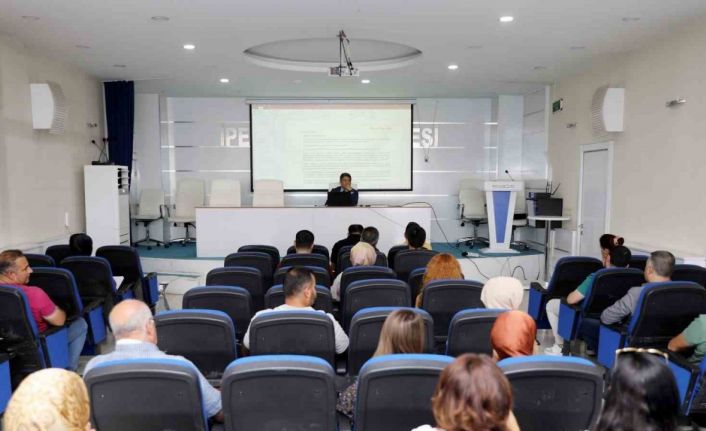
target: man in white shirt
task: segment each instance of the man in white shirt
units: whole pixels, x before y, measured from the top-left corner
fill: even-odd
[[[268,309],[257,312],[253,319],[263,313],[270,313],[276,311],[301,310],[314,310],[312,307],[316,299],[315,279],[314,275],[309,269],[301,267],[294,267],[287,272],[284,280],[283,287],[285,295],[285,304],[279,306],[273,309]],[[349,342],[348,337],[340,325],[330,313],[325,314],[333,321],[335,340],[335,349],[337,354],[341,354],[347,349]],[[243,340],[245,347],[249,348],[250,340],[250,328],[249,326]]]

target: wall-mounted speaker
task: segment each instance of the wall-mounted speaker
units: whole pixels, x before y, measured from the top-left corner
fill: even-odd
[[[51,82],[44,83],[30,83],[33,128],[39,130],[48,130],[53,134],[60,134],[64,132],[65,124],[67,116],[67,106],[65,97],[61,88],[58,84]]]
[[[607,132],[624,132],[624,127],[623,123],[624,119],[625,88],[613,88],[605,86],[598,89],[594,94],[592,104],[592,123],[593,129],[596,134],[601,134]]]

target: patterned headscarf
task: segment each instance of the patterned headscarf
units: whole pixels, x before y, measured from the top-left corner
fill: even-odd
[[[25,378],[13,394],[5,412],[3,422],[3,430],[8,431],[85,431],[89,420],[90,408],[86,386],[81,378],[75,373],[56,368],[39,370]]]

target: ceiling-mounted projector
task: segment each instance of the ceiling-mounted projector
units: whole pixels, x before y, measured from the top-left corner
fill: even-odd
[[[329,76],[334,77],[360,77],[359,69],[355,68],[350,68],[347,66],[336,66],[329,68]]]

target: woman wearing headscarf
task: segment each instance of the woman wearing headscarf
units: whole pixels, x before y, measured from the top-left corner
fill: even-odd
[[[517,310],[521,305],[524,293],[524,289],[520,281],[512,277],[498,276],[500,277],[494,277],[488,280],[483,287],[481,293],[481,300],[487,308],[495,308],[513,310]]]
[[[495,359],[500,360],[510,357],[529,356],[534,354],[537,348],[536,335],[537,330],[535,321],[526,312],[514,310],[500,314],[495,321],[491,330],[490,337]]]

